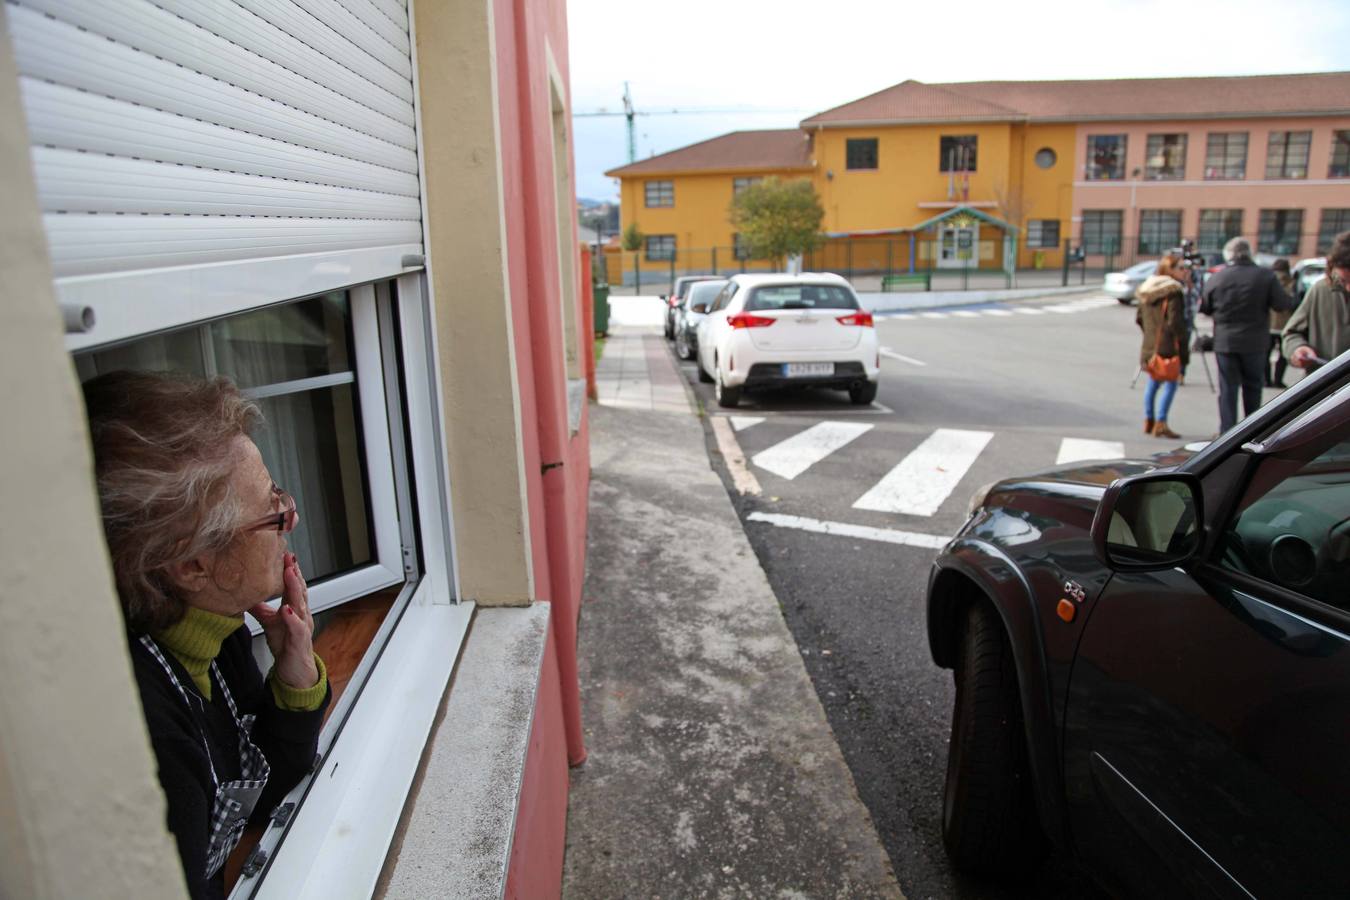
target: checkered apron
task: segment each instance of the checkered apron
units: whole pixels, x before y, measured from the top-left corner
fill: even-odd
[[[240,716],[232,696],[214,660],[209,669],[236,722],[238,733],[241,778],[223,783],[219,781],[211,757],[210,749],[200,722],[198,728],[211,772],[215,795],[209,823],[207,856],[205,877],[209,880],[219,871],[241,837],[248,819],[255,807],[270,774],[270,766],[263,754],[250,740],[251,729],[256,717],[252,715]],[[163,668],[189,708],[190,713],[194,711],[193,697],[181,683],[156,643],[148,636],[142,635],[140,641]]]

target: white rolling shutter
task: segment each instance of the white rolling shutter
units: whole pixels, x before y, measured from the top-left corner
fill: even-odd
[[[403,2],[391,0],[9,0],[6,11],[18,67],[38,189],[59,294],[64,301],[94,304],[100,321],[98,342],[227,311],[223,306],[269,302],[399,273],[410,256],[423,252],[409,20]]]

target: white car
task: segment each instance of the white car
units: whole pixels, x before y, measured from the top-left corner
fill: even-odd
[[[877,339],[871,313],[863,309],[849,282],[835,274],[804,273],[800,274],[741,274],[732,276],[697,329],[697,359],[700,381],[714,383],[719,406],[736,408],[742,392],[805,385],[847,390],[853,404],[870,405],[876,398],[880,369]]]
[[[1146,279],[1157,272],[1157,260],[1138,263],[1124,270],[1107,273],[1104,278],[1103,291],[1123,304],[1130,304],[1134,302],[1136,290]]]

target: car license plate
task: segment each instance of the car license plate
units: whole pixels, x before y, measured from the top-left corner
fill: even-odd
[[[834,363],[788,363],[783,365],[783,373],[785,377],[829,376],[834,374]]]

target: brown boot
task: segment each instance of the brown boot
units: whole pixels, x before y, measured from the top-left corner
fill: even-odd
[[[1172,439],[1179,439],[1181,436],[1170,429],[1167,424],[1166,420],[1158,420],[1154,425],[1152,432],[1153,436],[1161,438]]]
[[[1152,434],[1154,429],[1155,420],[1151,418],[1146,418],[1144,426],[1144,434]]]

